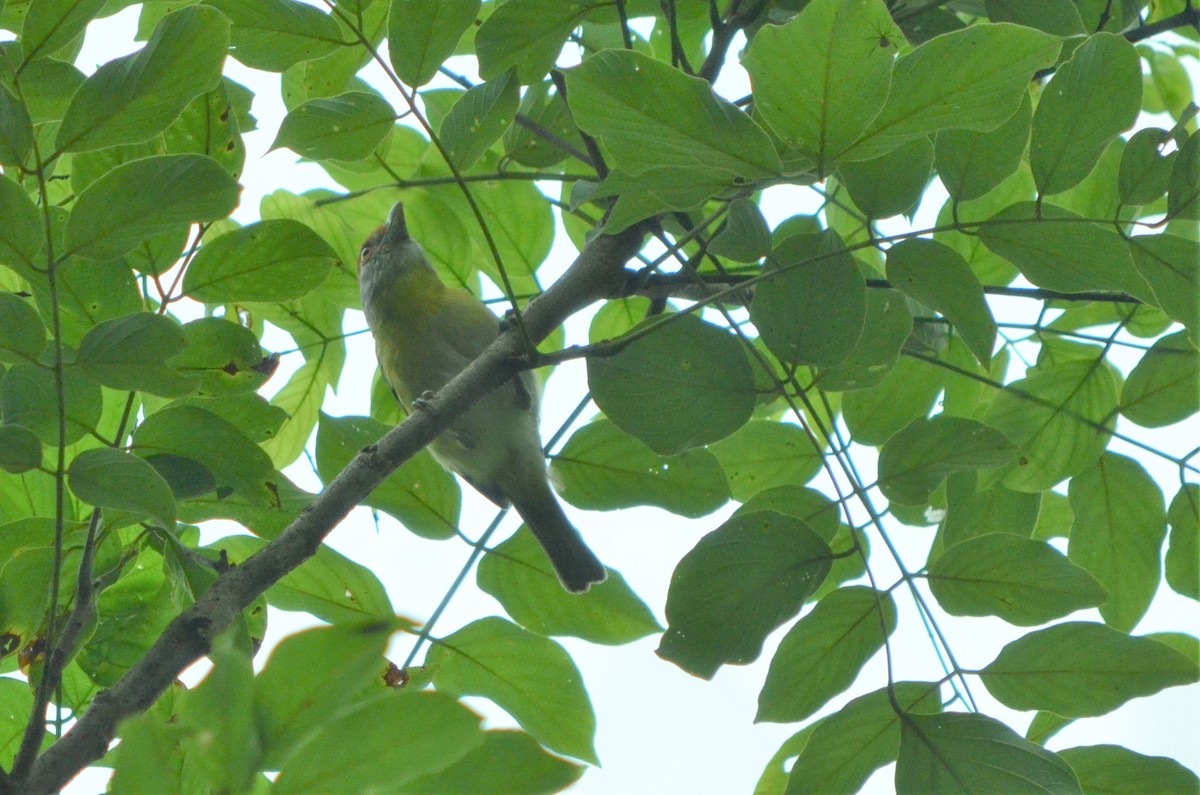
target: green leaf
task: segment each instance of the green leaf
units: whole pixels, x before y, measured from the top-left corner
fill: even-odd
[[[852,795],[858,792],[873,772],[896,759],[900,746],[902,720],[893,707],[888,690],[884,688],[854,699],[835,713],[817,722],[811,737],[797,757],[787,781],[786,795]],[[916,682],[896,682],[892,694],[903,709],[919,708],[923,712],[938,712],[941,707],[937,684]]]
[[[1094,466],[1072,478],[1068,496],[1076,518],[1070,533],[1069,554],[1071,560],[1091,572],[1109,592],[1109,600],[1099,608],[1105,622],[1123,631],[1130,631],[1145,613],[1159,585],[1161,548],[1166,535],[1166,515],[1162,491],[1139,462],[1107,451]]]
[[[896,791],[902,795],[922,795],[926,793],[967,793],[986,792],[1081,795],[1079,783],[1070,767],[1054,754],[1022,738],[1002,723],[981,714],[946,713],[938,715],[906,715],[902,724],[901,743],[896,772]]]
[[[1002,210],[979,228],[979,237],[988,248],[1012,262],[1034,285],[1068,293],[1102,290],[1133,292],[1136,285],[1129,248],[1114,229],[1087,222],[1071,211],[1046,203],[1021,202]]]
[[[665,609],[669,625],[656,653],[694,675],[710,679],[723,664],[745,664],[757,659],[767,635],[795,614],[828,573],[832,560],[829,546],[802,521],[770,510],[737,515],[706,536],[681,560],[673,575]]]
[[[753,373],[745,353],[735,336],[692,315],[675,315],[644,323],[634,330],[645,332],[613,357],[588,357],[588,382],[597,405],[614,424],[642,441],[659,454],[673,455],[722,439],[741,427],[750,417],[756,401]]]
[[[826,392],[860,390],[880,384],[898,361],[902,348],[912,333],[914,320],[907,301],[899,291],[887,289],[870,289],[866,296],[866,315],[863,332],[849,356],[834,366],[820,369],[814,379]]]
[[[339,261],[337,255],[324,239],[306,225],[294,220],[274,219],[239,228],[205,242],[186,271],[183,284],[184,292],[197,301],[213,304],[253,301],[282,301],[300,298],[320,285]]]
[[[771,242],[771,232],[759,207],[753,200],[742,198],[729,203],[727,219],[716,236],[710,242],[708,252],[739,262],[748,263],[755,262],[769,253]]]
[[[32,265],[35,256],[39,253],[44,243],[44,234],[41,226],[37,209],[23,189],[6,176],[0,176],[0,217],[5,218],[4,223],[0,225],[0,263]]]
[[[555,64],[567,38],[592,6],[583,0],[565,0],[548,4],[541,0],[511,0],[495,7],[493,11],[481,24],[475,35],[475,51],[478,55],[480,76],[486,81],[499,76],[512,67],[516,67],[519,81],[522,85],[528,85],[541,79]]]
[[[834,591],[819,601],[812,611],[794,625],[783,638],[771,662],[758,702],[757,722],[794,722],[806,719],[851,685],[869,659],[882,648],[887,637],[894,632],[896,625],[895,605],[890,595],[861,586],[850,586]]]
[[[1017,461],[1003,472],[1003,484],[1011,489],[1029,492],[1043,491],[1093,465],[1107,446],[1112,419],[1118,404],[1117,384],[1111,371],[1100,362],[1075,360],[1042,368],[1034,375],[1008,384],[994,399],[984,418],[985,423],[1000,430],[1020,449]]]
[[[437,539],[452,538],[456,533],[460,514],[461,492],[454,478],[427,453],[422,452],[407,461],[380,484],[362,503],[394,516],[412,532],[424,538]],[[317,434],[315,459],[318,473],[323,483],[330,483],[363,448],[376,442],[391,428],[368,417],[332,417],[321,413]]]
[[[946,514],[941,530],[942,543],[947,548],[967,539],[998,532],[1007,533],[1027,538],[1032,534],[1038,520],[1042,518],[1043,504],[1049,502],[1050,498],[1040,493],[1028,493],[1015,491],[998,484],[980,485],[980,474],[976,471],[952,473],[946,480]]]
[[[926,417],[933,406],[944,385],[945,377],[943,368],[916,359],[901,357],[894,367],[888,371],[881,383],[868,389],[852,391],[843,395],[842,403],[843,415],[854,440],[862,444],[879,446],[915,419]]]
[[[800,14],[782,26],[767,25],[758,30],[742,60],[753,84],[755,107],[776,134],[815,162],[818,174],[827,174],[833,167],[835,157],[859,139],[884,106],[891,81],[894,46],[879,46],[881,31],[898,38],[886,6],[880,1],[816,0],[804,6]]]
[[[176,510],[175,499],[168,484],[155,469],[142,459],[117,449],[100,448],[83,451],[73,459],[68,469],[68,486],[81,501],[97,507],[148,514],[168,530],[174,530]]]
[[[40,440],[31,430],[19,425],[0,425],[0,469],[13,474],[18,474],[38,468],[42,463],[43,454]]]
[[[217,161],[203,155],[161,155],[135,160],[119,166],[89,186],[78,198],[67,224],[65,238],[69,253],[93,260],[114,259],[130,252],[138,244],[158,234],[174,230],[178,224],[216,220],[228,216],[238,204],[239,185]]]
[[[237,648],[232,633],[226,633],[217,640],[208,656],[214,667],[199,685],[187,691],[180,699],[178,720],[191,734],[183,744],[193,761],[198,757],[212,785],[230,792],[248,791],[258,770],[261,752],[253,707],[254,673],[250,651]]]
[[[1193,133],[1180,148],[1173,164],[1168,188],[1167,217],[1171,219],[1200,219],[1200,134]]]
[[[985,6],[988,18],[995,22],[1012,22],[1041,30],[1055,35],[1068,37],[1087,33],[1082,19],[1080,10],[1072,0],[1044,0],[1038,3],[1028,3],[1021,0],[986,0]]]
[[[1117,34],[1100,33],[1088,37],[1074,51],[1070,59],[1057,70],[1044,90],[1033,119],[1030,153],[1030,161],[1038,192],[1044,195],[1063,192],[1082,181],[1095,166],[1106,147],[1118,134],[1134,125],[1141,107],[1142,91],[1140,60],[1134,46]]]
[[[971,538],[948,548],[927,572],[931,590],[941,606],[952,615],[978,616],[993,615],[1020,626],[1039,625],[1081,609],[1101,605],[1107,597],[1107,592],[1091,574],[1074,564],[1048,544],[1008,533],[992,533]]]
[[[1200,412],[1200,353],[1188,342],[1186,332],[1181,331],[1159,339],[1130,373],[1123,390],[1121,411],[1127,418],[1141,426],[1150,428],[1161,427],[1182,421]]]
[[[693,168],[700,166],[704,171],[749,179],[769,178],[780,174],[781,164],[768,134],[741,110],[714,94],[709,83],[640,53],[627,50],[605,50],[586,59],[582,64],[567,71],[568,103],[580,128],[599,140],[615,165],[634,176],[655,167]]]
[[[1172,319],[1185,325],[1194,344],[1200,344],[1200,242],[1169,234],[1136,236],[1128,239],[1136,269],[1150,286],[1158,306]]]
[[[598,762],[594,748],[595,716],[580,674],[569,655],[554,641],[522,629],[500,618],[491,617],[478,620],[440,641],[431,648],[426,664],[434,673],[434,684],[440,690],[457,696],[474,695],[488,698],[510,714],[518,724],[548,749],[594,763]]]
[[[46,343],[46,328],[38,312],[25,300],[10,292],[0,292],[0,362],[14,363],[23,361],[36,362]]]
[[[1004,465],[1013,459],[1016,449],[1004,434],[994,428],[969,419],[940,415],[928,419],[915,420],[888,440],[880,452],[878,486],[889,501],[916,506],[927,504],[932,493],[949,474],[960,471],[992,468]]]
[[[748,500],[735,511],[735,516],[756,511],[772,511],[800,519],[821,538],[828,543],[832,543],[839,531],[839,505],[814,488],[785,485],[760,492]]]
[[[522,530],[489,552],[479,564],[477,576],[480,589],[495,597],[514,620],[528,629],[541,635],[574,636],[596,643],[615,645],[627,643],[660,631],[661,628],[644,602],[632,591],[618,572],[609,571],[607,580],[583,594],[570,594],[563,589],[544,552],[527,528]]]
[[[56,447],[60,444],[58,418],[60,404],[53,370],[30,363],[22,363],[9,368],[0,381],[0,416],[5,424],[24,426],[35,434],[44,445]],[[103,411],[103,398],[100,385],[84,376],[74,368],[66,368],[62,376],[66,418],[66,434],[62,444],[72,444],[95,430]]]
[[[1125,204],[1142,205],[1149,204],[1160,198],[1167,191],[1172,165],[1178,152],[1172,151],[1164,156],[1163,149],[1170,141],[1169,133],[1159,128],[1145,128],[1134,133],[1127,142],[1120,162],[1118,187],[1121,200]]]
[[[859,140],[837,156],[849,160],[870,160],[911,140],[947,129],[994,130],[1012,117],[1027,95],[1029,82],[1035,73],[1053,64],[1061,47],[1059,38],[1025,27],[1005,23],[976,25],[935,37],[898,59],[893,70],[891,90],[886,105]]]
[[[560,452],[552,458],[551,468],[563,499],[575,506],[591,510],[610,510],[638,505],[653,505],[683,516],[695,518],[709,514],[729,500],[730,489],[718,459],[709,450],[695,449],[673,456],[660,456],[640,441],[622,431],[607,420],[599,419],[575,431]]]
[[[441,125],[442,143],[451,159],[461,169],[470,169],[488,149],[500,138],[513,122],[519,106],[519,85],[512,72],[507,72],[501,76],[475,86],[466,91],[451,108]]]
[[[229,488],[257,506],[279,506],[279,477],[266,454],[235,426],[215,415],[200,408],[185,405],[165,408],[147,417],[134,433],[133,451],[153,463],[156,456],[175,455],[195,462],[210,470],[219,488]]]
[[[193,98],[216,88],[220,81],[222,66],[230,41],[230,23],[226,16],[211,6],[198,5],[182,8],[164,17],[142,50],[104,64],[75,93],[57,133],[56,146],[65,151],[86,151],[149,140],[174,121]],[[187,195],[195,188],[186,185],[176,190]]]
[[[0,163],[15,166],[23,166],[32,151],[34,133],[32,120],[26,106],[4,86],[0,83]]]
[[[761,492],[781,486],[803,484],[812,479],[821,469],[821,453],[816,444],[799,425],[766,420],[752,420],[730,436],[710,446],[725,473],[730,491],[736,501],[745,502]]]
[[[180,352],[185,344],[182,329],[174,319],[151,312],[141,312],[100,323],[86,334],[80,344],[76,365],[89,377],[111,388],[130,391],[139,390],[166,397],[175,397],[188,394],[195,389],[196,379],[184,375],[166,364],[166,360]]]
[[[480,717],[461,704],[443,694],[430,692],[383,692],[319,726],[319,731],[287,760],[271,790],[278,793],[351,792],[393,792],[407,783],[444,769],[483,745],[484,735],[480,729]]]
[[[9,770],[21,745],[24,725],[17,717],[31,714],[34,702],[33,691],[28,683],[4,676],[0,681],[0,710],[12,719],[6,721],[0,732],[0,763]],[[43,742],[51,738],[47,730],[43,737]]]
[[[1133,698],[1154,694],[1166,688],[1200,681],[1200,667],[1179,652],[1150,638],[1130,636],[1102,624],[1083,622],[1068,622],[1030,633],[1006,645],[994,661],[978,672],[989,693],[1006,706],[1018,710],[1044,709],[1065,717],[1092,717],[1106,714]]]
[[[463,34],[475,21],[481,6],[480,0],[395,0],[391,5],[388,23],[389,56],[398,78],[413,89],[431,81],[445,60],[452,55]]]
[[[863,331],[866,314],[865,280],[853,258],[836,234],[828,231],[817,235],[795,234],[778,244],[768,259],[764,279],[757,286],[750,308],[750,316],[763,340],[775,355],[787,363],[831,367],[845,360],[853,350]]]
[[[280,125],[279,132],[271,146],[271,150],[287,147],[300,156],[314,160],[332,159],[350,161],[361,160],[370,156],[395,125],[396,115],[391,106],[376,94],[358,91],[353,91],[332,97],[312,99],[291,110]]]
[[[267,590],[266,599],[271,606],[284,610],[307,613],[334,624],[344,624],[375,618],[391,618],[395,613],[383,585],[370,569],[349,559],[327,546],[322,546],[315,555],[285,575]],[[204,548],[224,553],[234,565],[242,563],[266,546],[267,541],[250,536],[234,535],[221,538]]]
[[[280,72],[301,61],[315,60],[330,55],[345,46],[337,23],[327,14],[315,7],[291,0],[212,0],[209,4],[221,10],[233,23],[231,33],[232,55],[248,67],[273,72]]]
[[[874,159],[842,163],[838,169],[842,180],[856,206],[871,219],[882,219],[902,214],[911,215],[916,209],[929,182],[934,159],[934,149],[928,138],[923,136],[902,144],[895,149]]]
[[[584,768],[546,753],[532,737],[522,732],[510,730],[492,730],[484,733],[484,743],[445,770],[416,780],[404,786],[401,792],[405,795],[469,795],[482,792],[501,791],[507,795],[541,795],[566,789],[583,774]]]
[[[1156,756],[1146,756],[1117,745],[1095,745],[1065,749],[1058,752],[1060,757],[1070,765],[1080,780],[1084,791],[1090,795],[1116,795],[1129,792],[1152,792],[1164,795],[1187,795],[1200,789],[1200,781],[1196,774],[1173,759]]]
[[[1170,543],[1165,558],[1165,578],[1170,587],[1179,593],[1200,601],[1200,484],[1183,484],[1172,501],[1167,514],[1171,527]]]
[[[186,345],[183,351],[168,361],[169,366],[186,375],[199,377],[199,391],[208,395],[231,396],[251,392],[262,386],[276,370],[279,355],[265,355],[253,331],[225,318],[207,317],[185,324],[182,331]],[[238,416],[246,410],[254,410],[255,431],[266,429],[263,436],[256,436],[255,441],[261,441],[275,432],[285,417],[271,411],[261,398],[252,408],[242,402],[229,405],[229,416]],[[216,413],[225,416],[227,403],[209,404]]]
[[[29,3],[20,37],[25,63],[50,56],[67,45],[77,36],[83,33],[88,24],[101,10],[105,0],[39,0]]]
[[[915,300],[939,312],[949,320],[970,350],[985,368],[990,363],[997,329],[979,280],[966,262],[956,251],[934,240],[912,238],[893,245],[887,252],[887,276],[892,285]]]
[[[311,629],[285,638],[273,651],[255,681],[254,702],[259,734],[264,752],[262,763],[269,769],[279,769],[335,716],[346,708],[347,702],[360,694],[387,667],[383,655],[396,624],[395,620],[377,620]]]

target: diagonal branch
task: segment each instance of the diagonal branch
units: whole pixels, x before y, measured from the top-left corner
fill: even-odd
[[[293,523],[258,553],[238,567],[228,569],[196,603],[173,621],[139,663],[111,688],[98,695],[76,724],[37,760],[27,780],[9,782],[11,793],[51,793],[60,789],[87,765],[103,756],[114,736],[119,721],[147,710],[187,667],[208,653],[214,640],[258,595],[317,552],[325,536],[394,469],[425,446],[480,397],[515,375],[527,348],[521,329],[510,328],[432,400],[375,444],[364,448]],[[615,236],[598,236],[590,242],[565,274],[524,311],[525,330],[535,342],[544,338],[572,313],[610,292],[622,276],[624,265],[641,248],[642,232],[635,227]]]

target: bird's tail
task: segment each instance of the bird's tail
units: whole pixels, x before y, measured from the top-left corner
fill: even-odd
[[[587,546],[579,533],[568,520],[558,501],[545,480],[541,480],[536,491],[513,499],[513,505],[546,553],[557,575],[565,589],[573,593],[587,592],[591,585],[601,583],[606,579],[607,573],[602,563]]]

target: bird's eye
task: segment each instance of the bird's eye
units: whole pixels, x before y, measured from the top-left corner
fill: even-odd
[[[360,265],[364,264],[370,256],[372,248],[370,244],[364,244],[360,250],[360,256],[359,261]]]

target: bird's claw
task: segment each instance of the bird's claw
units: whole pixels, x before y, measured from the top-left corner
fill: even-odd
[[[436,392],[429,390],[427,390],[413,400],[412,404],[413,410],[423,410],[428,408],[432,400],[436,397]]]

